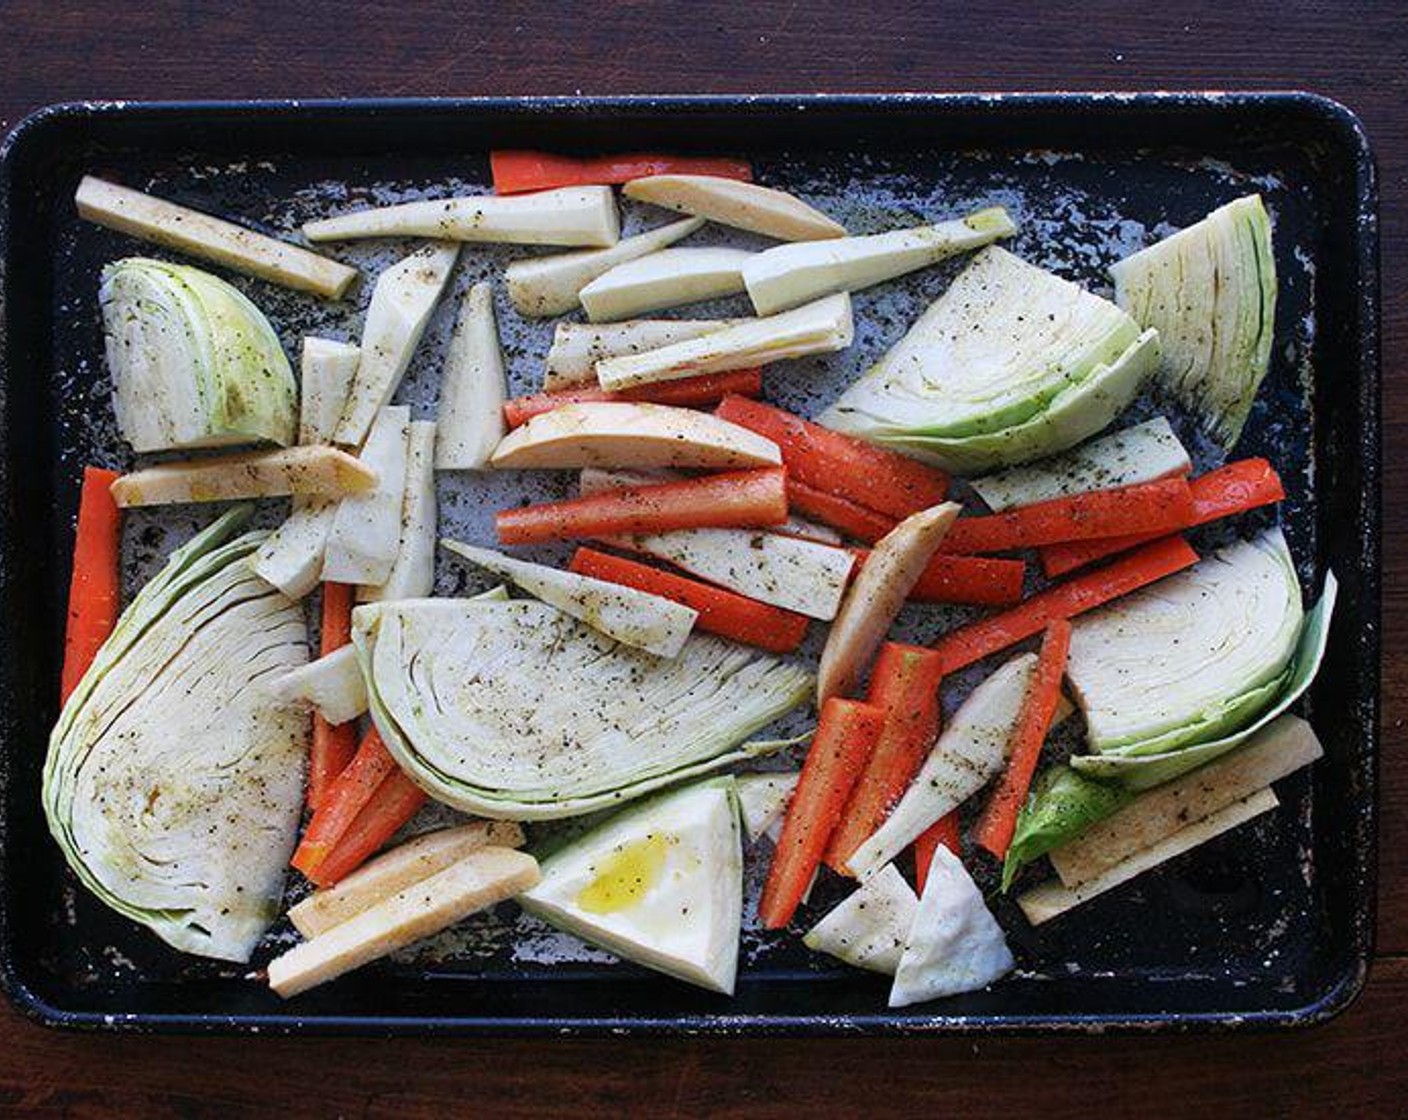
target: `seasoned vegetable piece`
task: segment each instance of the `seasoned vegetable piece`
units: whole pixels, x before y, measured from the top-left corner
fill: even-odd
[[[470,287],[462,302],[442,371],[437,416],[438,428],[434,464],[440,470],[480,470],[488,467],[495,448],[504,436],[505,369],[493,307],[491,285],[481,282]]]
[[[516,428],[534,417],[568,404],[598,403],[605,402],[649,403],[680,407],[701,408],[716,404],[728,395],[758,396],[762,389],[761,369],[732,371],[646,385],[616,393],[595,387],[584,387],[511,399],[503,404],[504,418],[508,428]]]
[[[749,161],[724,157],[692,156],[660,154],[634,154],[582,157],[528,150],[498,149],[489,153],[495,192],[501,195],[588,184],[620,184],[649,175],[690,174],[726,177],[747,181],[752,178]]]
[[[84,468],[75,536],[73,561],[70,581],[60,702],[66,702],[114,627],[120,607],[121,588],[120,569],[121,515],[109,489],[119,476],[117,472],[89,466]]]
[[[408,460],[410,409],[406,406],[387,406],[378,414],[358,460],[376,473],[376,485],[365,492],[346,498],[340,503],[329,531],[324,551],[323,579],[360,585],[379,585],[388,580],[399,552]]]
[[[304,494],[336,497],[363,493],[377,485],[377,473],[363,462],[335,448],[323,446],[298,446],[279,450],[207,457],[192,461],[164,463],[125,474],[111,484],[111,493],[119,507],[226,501],[248,498]]]
[[[580,302],[593,322],[629,319],[640,314],[743,292],[742,266],[755,254],[744,250],[715,247],[695,248],[667,248],[617,265],[583,287],[580,292]]]
[[[596,364],[608,358],[641,353],[696,338],[742,321],[741,320],[642,319],[615,323],[593,324],[567,322],[557,324],[547,356],[544,386],[545,392],[555,392],[578,386],[598,387]]]
[[[626,197],[709,219],[718,223],[789,241],[803,241],[845,237],[846,231],[843,226],[795,197],[784,192],[736,179],[707,174],[654,174],[625,183],[623,193]]]

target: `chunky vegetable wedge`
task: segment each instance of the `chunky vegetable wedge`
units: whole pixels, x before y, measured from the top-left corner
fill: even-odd
[[[197,460],[164,463],[124,474],[111,484],[111,494],[119,507],[221,501],[300,494],[337,497],[363,493],[377,485],[377,473],[355,458],[335,448],[323,446],[302,447],[205,457]]]
[[[439,470],[478,470],[486,468],[497,445],[504,436],[505,369],[493,307],[492,290],[488,282],[471,285],[463,299],[442,370],[440,392],[436,420],[438,428],[434,465]]]
[[[845,227],[788,193],[731,177],[702,174],[666,173],[637,178],[625,184],[622,192],[626,197],[660,206],[752,232],[790,241],[807,241],[845,236]]]
[[[546,361],[543,391],[554,392],[585,385],[599,387],[595,365],[605,359],[649,351],[696,338],[742,321],[733,320],[645,319],[616,323],[590,324],[567,322],[557,324]]]
[[[387,406],[378,413],[363,445],[359,462],[376,473],[376,485],[364,492],[345,498],[339,505],[330,525],[324,549],[323,578],[330,581],[364,585],[382,585],[390,576],[399,552],[409,453],[410,415],[409,406]]]
[[[429,596],[433,591],[435,545],[437,537],[438,511],[434,477],[438,424],[432,421],[413,421],[408,425],[405,478],[402,496],[399,538],[390,573],[382,584],[359,586],[357,599],[361,602]]]
[[[898,870],[891,863],[849,895],[804,936],[803,943],[814,951],[827,953],[852,966],[891,976],[895,974],[918,909],[918,898]]]
[[[618,264],[583,287],[579,293],[580,302],[593,322],[626,320],[642,314],[743,292],[742,267],[754,254],[745,250],[716,247],[668,248]]]

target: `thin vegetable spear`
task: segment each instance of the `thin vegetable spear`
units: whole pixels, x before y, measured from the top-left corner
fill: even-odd
[[[313,717],[313,736],[309,759],[308,807],[316,812],[332,783],[350,763],[357,751],[357,729],[355,721],[333,725],[315,710]],[[320,656],[326,656],[350,643],[351,614],[356,590],[352,585],[327,582],[323,586]]]
[[[959,814],[956,809],[943,816],[913,842],[916,884],[916,893],[922,896],[936,848],[943,845],[956,855],[961,855],[961,844]]]
[[[120,607],[120,511],[111,494],[110,487],[119,476],[119,472],[85,466],[78,514],[68,606],[64,659],[61,682],[61,701],[66,701],[113,630]]]
[[[356,869],[390,840],[394,834],[412,818],[426,802],[427,796],[411,779],[398,769],[386,777],[331,850],[309,877],[317,885],[326,886],[337,882]]]
[[[397,771],[397,766],[374,727],[367,732],[352,760],[330,785],[314,814],[290,863],[315,882],[319,881],[320,867],[389,775]]]
[[[722,157],[695,157],[658,154],[628,154],[594,157],[576,157],[537,151],[499,149],[490,152],[490,163],[495,193],[502,195],[570,186],[622,184],[642,177],[667,174],[707,175],[751,181],[751,166],[747,161]]]
[[[1198,562],[1197,553],[1179,536],[1158,540],[1102,569],[1072,579],[1045,590],[1014,608],[966,625],[940,639],[932,648],[940,656],[943,673],[950,673],[1038,633],[1055,619],[1072,618]]]
[[[1020,602],[1026,565],[1021,559],[969,556],[954,556],[941,552],[932,558],[909,595],[910,601],[998,606],[1006,606]],[[852,552],[862,566],[870,554],[868,549],[853,548]]]
[[[759,915],[766,929],[786,927],[807,890],[830,837],[841,820],[850,792],[865,768],[886,723],[885,710],[871,704],[834,697],[823,706],[820,721],[787,812],[759,906]]]
[[[1000,860],[1004,859],[1014,833],[1018,814],[1026,797],[1060,698],[1060,688],[1071,640],[1071,624],[1059,618],[1047,627],[1035,669],[1026,693],[1010,746],[1008,762],[975,828],[974,835],[978,843]]]
[[[695,625],[698,629],[773,652],[784,653],[794,651],[804,638],[809,619],[805,616],[754,600],[744,595],[630,560],[586,548],[578,548],[568,568],[575,573],[616,583],[678,602],[700,612]]]
[[[647,385],[615,392],[591,386],[557,392],[536,394],[507,400],[504,405],[505,423],[510,428],[516,428],[534,416],[568,404],[618,401],[651,403],[682,407],[703,407],[716,404],[727,394],[755,397],[762,392],[762,369],[754,368],[733,371]]]
[[[835,528],[848,537],[870,544],[876,543],[897,525],[896,518],[875,511],[849,499],[809,485],[788,474],[787,493],[789,508],[801,515]]]
[[[934,651],[891,641],[882,647],[872,675],[868,701],[886,710],[886,722],[875,749],[848,802],[843,817],[832,836],[825,857],[828,866],[846,875],[846,861],[884,820],[915,775],[937,736],[941,714],[939,694],[944,662]]]
[[[1283,500],[1286,494],[1278,476],[1266,459],[1254,458],[1227,464],[1191,481],[1192,505],[1190,520],[1184,528],[1190,528]],[[1125,551],[1156,538],[1159,533],[1130,535],[1050,545],[1041,549],[1043,568],[1048,578],[1055,578],[1099,559]]]

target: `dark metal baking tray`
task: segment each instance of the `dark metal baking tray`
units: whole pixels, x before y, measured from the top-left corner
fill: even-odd
[[[1287,1026],[1318,1022],[1346,1007],[1364,983],[1373,930],[1379,604],[1379,457],[1376,212],[1373,163],[1359,122],[1340,105],[1306,94],[928,95],[64,105],[37,112],[13,132],[2,149],[4,370],[0,383],[0,508],[0,974],[10,998],[37,1021],[69,1027],[211,1032],[666,1032],[857,1033]],[[884,984],[810,958],[791,944],[751,943],[736,999],[707,995],[624,965],[587,959],[549,966],[504,953],[428,955],[372,967],[286,1004],[230,967],[180,958],[76,889],[42,822],[37,789],[48,729],[54,719],[67,572],[80,464],[124,461],[111,432],[95,302],[96,269],[114,256],[150,250],[78,221],[71,200],[78,175],[91,169],[275,229],[288,224],[290,198],[309,204],[385,190],[487,181],[487,149],[500,146],[596,151],[660,148],[748,154],[769,182],[820,192],[833,202],[890,200],[893,222],[999,196],[1023,209],[1031,240],[1062,273],[1097,287],[1125,230],[1183,224],[1236,193],[1259,188],[1275,213],[1282,292],[1275,363],[1241,450],[1272,455],[1289,481],[1283,520],[1308,585],[1332,565],[1343,587],[1328,658],[1306,706],[1328,753],[1323,763],[1278,785],[1282,808],[1036,933],[1009,922],[1022,971],[991,990],[899,1012],[884,1011]],[[906,325],[884,322],[857,342],[861,362]],[[260,302],[292,306],[266,285],[238,280]],[[129,545],[160,553],[153,522]],[[940,271],[911,291],[932,297],[949,275]],[[286,342],[317,319],[293,319]]]

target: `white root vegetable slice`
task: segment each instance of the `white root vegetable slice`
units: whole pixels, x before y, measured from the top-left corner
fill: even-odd
[[[656,534],[612,537],[606,543],[663,559],[696,576],[755,599],[825,621],[835,617],[855,559],[848,550],[762,531],[731,529],[689,529]]]
[[[953,221],[861,237],[849,237],[826,242],[779,246],[757,254],[744,265],[743,279],[758,315],[771,315],[836,292],[859,290],[939,262],[965,251],[976,249],[1015,232],[1016,227],[1003,209],[993,207]]]
[[[326,540],[322,578],[326,581],[374,585],[384,583],[389,578],[397,556],[401,534],[402,511],[407,466],[410,410],[405,406],[389,406],[381,410],[368,436],[360,459],[376,471],[378,481],[374,489],[341,501]]]
[[[671,600],[600,579],[508,557],[501,553],[446,539],[441,542],[447,550],[513,583],[548,604],[617,641],[667,659],[679,655],[698,618],[698,611]]]
[[[413,421],[409,426],[407,441],[407,459],[401,511],[400,539],[391,573],[383,584],[358,586],[357,601],[364,602],[428,597],[433,593],[435,548],[438,526],[438,513],[434,475],[434,460],[437,437],[437,424],[430,421]]]
[[[646,319],[606,324],[559,323],[547,356],[543,389],[546,393],[597,383],[596,365],[599,361],[618,356],[636,354],[693,339],[734,324],[741,320],[687,320]]]
[[[827,953],[853,966],[891,976],[896,973],[920,903],[913,890],[893,864],[889,864],[848,896],[803,937],[804,944],[814,951]]]
[[[654,229],[632,237],[622,239],[609,248],[558,254],[511,262],[506,268],[505,277],[510,299],[520,314],[533,319],[566,314],[580,306],[579,292],[587,285],[616,266],[664,249],[695,232],[705,224],[703,218],[691,218]]]
[[[437,419],[439,426],[435,465],[440,470],[480,470],[487,467],[492,453],[506,432],[503,410],[505,395],[505,370],[493,305],[491,285],[479,282],[470,288],[462,302],[443,368]]]
[[[581,289],[580,300],[592,322],[623,320],[645,313],[738,293],[744,290],[742,272],[743,265],[756,254],[743,250],[718,247],[670,248],[617,265]]]
[[[779,824],[800,777],[800,771],[736,774],[735,781],[741,821],[749,843],[757,843],[774,825]]]
[[[270,987],[282,997],[289,998],[451,926],[475,912],[504,901],[539,882],[538,862],[526,853],[493,845],[475,850],[447,868],[405,888],[271,961],[267,970]]]
[[[329,654],[291,670],[270,683],[270,695],[277,703],[288,706],[305,706],[314,709],[330,724],[341,724],[356,719],[367,711],[368,703],[364,679],[357,661],[354,647],[347,645]]]
[[[1028,653],[1012,658],[979,684],[949,720],[914,779],[885,821],[848,857],[847,868],[863,881],[894,859],[929,827],[973,795],[1001,770],[1036,662],[1036,655]]]
[[[345,408],[360,361],[361,349],[356,345],[314,336],[305,336],[302,342],[300,378],[300,409],[299,442],[305,445],[331,443],[339,420]]]
[[[617,390],[637,385],[755,366],[796,357],[838,351],[850,345],[854,334],[850,297],[843,292],[775,316],[744,321],[703,336],[650,351],[603,360],[597,364],[598,379],[603,388]]]
[[[1086,492],[1117,488],[1188,473],[1191,469],[1191,459],[1166,418],[1161,416],[1097,438],[1073,449],[1026,466],[1017,467],[975,479],[969,483],[994,513],[1033,503]]]
[[[375,470],[343,451],[327,446],[295,447],[268,451],[241,453],[161,464],[131,472],[115,480],[110,491],[119,507],[208,502],[299,494],[339,496],[361,493],[373,488],[378,481]]]
[[[295,928],[306,938],[314,938],[347,921],[375,905],[449,867],[475,851],[488,847],[519,848],[525,841],[519,824],[505,821],[473,821],[461,826],[441,829],[420,835],[376,857],[329,888],[316,891],[289,909],[288,916]]]
[[[619,237],[619,219],[611,188],[602,186],[570,187],[516,196],[469,196],[412,202],[351,213],[304,224],[303,233],[312,241],[375,237],[423,237],[460,242],[490,242],[518,244],[603,247],[615,244]]]
[[[335,518],[338,502],[327,498],[296,496],[290,516],[262,542],[250,560],[251,566],[260,577],[277,588],[287,597],[295,600],[303,598],[315,588],[320,580],[327,537]]]
[[[446,284],[458,254],[457,244],[443,242],[427,244],[379,274],[366,312],[361,341],[361,358],[347,402],[333,435],[333,442],[348,447],[361,447],[378,411],[390,401],[405,373]]]
[[[1279,803],[1273,791],[1266,788],[1224,807],[1125,859],[1092,879],[1070,889],[1054,879],[1019,896],[1016,902],[1032,925],[1040,925],[1194,848],[1223,833],[1275,808]]]
[[[792,195],[756,184],[712,176],[679,174],[650,176],[628,182],[622,189],[626,197],[681,212],[700,216],[722,224],[789,241],[806,241],[844,237],[847,231],[844,226]]]
[[[779,465],[782,459],[777,445],[764,437],[707,413],[664,405],[617,402],[569,404],[534,417],[507,435],[495,451],[491,461],[495,468],[669,467],[711,469],[738,469]]]
[[[1316,761],[1324,752],[1308,722],[1289,714],[1280,717],[1251,739],[1245,746],[1181,777],[1147,791],[1113,815],[1093,825],[1075,839],[1047,854],[1064,886],[1072,888],[1095,879],[1128,858],[1196,822]]]
[[[355,268],[227,221],[91,176],[84,176],[74,197],[79,216],[102,226],[211,261],[252,276],[331,299],[340,299],[358,275]]]
[[[921,575],[962,508],[956,503],[946,502],[908,516],[878,542],[852,584],[828,635],[818,669],[818,705],[824,704],[829,697],[851,693]]]

